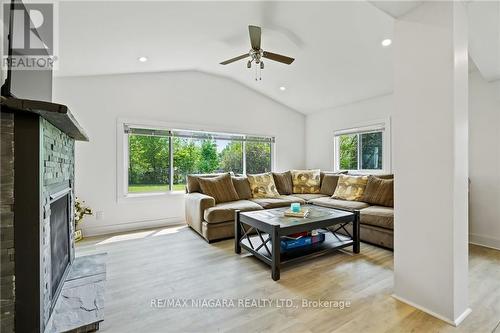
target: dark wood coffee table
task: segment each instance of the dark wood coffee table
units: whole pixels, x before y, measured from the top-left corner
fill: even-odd
[[[242,248],[270,266],[272,271],[272,279],[276,281],[280,279],[280,269],[282,265],[319,256],[353,245],[353,253],[359,253],[360,249],[359,230],[359,211],[351,212],[305,204],[301,207],[310,209],[310,214],[307,218],[286,217],[282,214],[288,209],[288,207],[248,212],[235,211],[235,253],[240,254]],[[320,229],[325,230],[325,242],[311,245],[305,248],[280,253],[280,237],[296,233],[315,230]],[[354,224],[352,236],[344,227],[350,223]],[[347,236],[336,233],[342,229]]]

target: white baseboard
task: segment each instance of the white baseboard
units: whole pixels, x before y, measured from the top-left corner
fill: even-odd
[[[459,326],[472,311],[471,308],[467,308],[463,313],[454,320],[454,325],[455,327]]]
[[[482,235],[471,233],[469,235],[469,243],[498,250],[500,250],[500,238]]]
[[[171,218],[167,218],[151,220],[135,221],[123,223],[111,224],[91,225],[83,226],[83,232],[85,237],[92,236],[96,236],[117,233],[130,231],[151,228],[164,227],[182,224],[186,222],[184,217],[173,217]]]
[[[469,308],[468,308],[460,315],[456,318],[454,319],[450,319],[436,313],[426,308],[403,298],[392,293],[392,297],[399,301],[400,301],[407,304],[428,314],[449,324],[455,327],[456,327],[473,311]]]

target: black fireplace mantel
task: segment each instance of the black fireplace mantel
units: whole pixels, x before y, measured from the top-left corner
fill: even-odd
[[[44,118],[53,125],[72,138],[78,141],[89,141],[88,136],[78,122],[74,117],[66,105],[48,102],[23,99],[14,98],[10,98],[2,96],[0,100],[0,104],[2,108],[5,107],[15,111],[21,111],[34,113]]]

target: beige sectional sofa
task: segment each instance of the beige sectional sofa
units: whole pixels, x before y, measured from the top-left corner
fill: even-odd
[[[336,186],[335,178],[338,174],[327,172],[321,172],[321,194],[301,194],[295,193],[283,194],[276,198],[253,198],[249,187],[245,186],[245,177],[236,177],[232,176],[233,184],[238,194],[239,200],[228,202],[216,203],[214,198],[202,193],[198,181],[198,177],[213,177],[221,174],[189,175],[186,190],[185,210],[187,224],[209,242],[230,238],[234,236],[234,210],[249,211],[286,207],[295,202],[303,204],[308,203],[315,205],[352,211],[360,210],[361,237],[362,241],[391,249],[393,248],[393,207],[373,205],[360,201],[339,200],[331,198]],[[392,178],[392,175],[376,176],[383,178]],[[278,181],[276,183],[278,191],[281,195],[280,187]],[[348,226],[348,231],[353,232]]]

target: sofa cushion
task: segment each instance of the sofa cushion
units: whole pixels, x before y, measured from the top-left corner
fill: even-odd
[[[190,193],[197,192],[201,193],[201,189],[198,180],[199,177],[207,178],[211,178],[219,176],[225,174],[223,173],[210,173],[208,174],[191,174],[187,175],[186,180],[186,189],[187,193]],[[233,172],[230,172],[231,175],[234,175]]]
[[[199,177],[198,180],[202,193],[214,198],[216,203],[220,203],[239,200],[238,194],[236,191],[229,173],[215,177],[209,178]]]
[[[393,179],[382,179],[375,176],[369,176],[368,182],[364,193],[362,201],[375,205],[385,206],[390,207],[394,207],[393,185],[394,181]]]
[[[292,176],[290,171],[286,171],[286,172],[279,173],[273,172],[273,176],[276,187],[280,195],[288,195],[292,194],[293,188],[292,180]]]
[[[390,249],[393,249],[394,240],[393,234],[393,230],[382,228],[364,224],[360,224],[360,241],[364,242]],[[349,224],[344,227],[352,236],[353,233],[352,224]],[[347,234],[341,229],[336,232],[345,235]]]
[[[293,196],[278,196],[280,197],[272,198],[254,198],[250,200],[258,204],[264,208],[265,209],[284,207],[288,206],[292,203],[299,202],[297,203],[305,204],[305,201],[303,199]]]
[[[299,194],[297,193],[292,195],[295,197],[300,198],[306,201],[307,202],[313,199],[319,198],[322,197],[328,197],[327,195],[321,194]]]
[[[252,198],[252,194],[249,182],[248,181],[247,177],[232,177],[232,181],[236,191],[240,200],[244,200]]]
[[[280,197],[276,187],[272,173],[268,172],[269,173],[255,174],[254,175],[248,174],[247,176],[250,186],[252,193],[252,198],[265,198]]]
[[[332,197],[334,199],[348,200],[355,201],[361,201],[368,181],[368,176],[360,176],[340,175],[337,186],[334,193]]]
[[[263,208],[259,205],[251,201],[247,200],[237,200],[239,201],[226,202],[217,204],[213,207],[206,209],[204,213],[204,220],[208,223],[217,223],[229,221],[234,221],[234,216],[235,210],[247,211],[262,210]]]
[[[365,208],[360,211],[360,224],[366,224],[379,227],[393,230],[394,224],[394,210],[392,207],[374,206],[369,207]]]
[[[326,195],[331,196],[334,194],[339,178],[340,174],[324,174],[322,180],[320,189],[320,193]]]
[[[314,170],[291,170],[292,177],[293,189],[293,193],[308,194],[316,194],[320,193],[321,178],[320,177],[320,169]]]
[[[351,201],[334,199],[330,197],[323,197],[310,200],[312,204],[325,207],[342,209],[351,211],[355,210],[359,210],[364,208],[369,207],[369,204],[363,202],[357,201]]]

